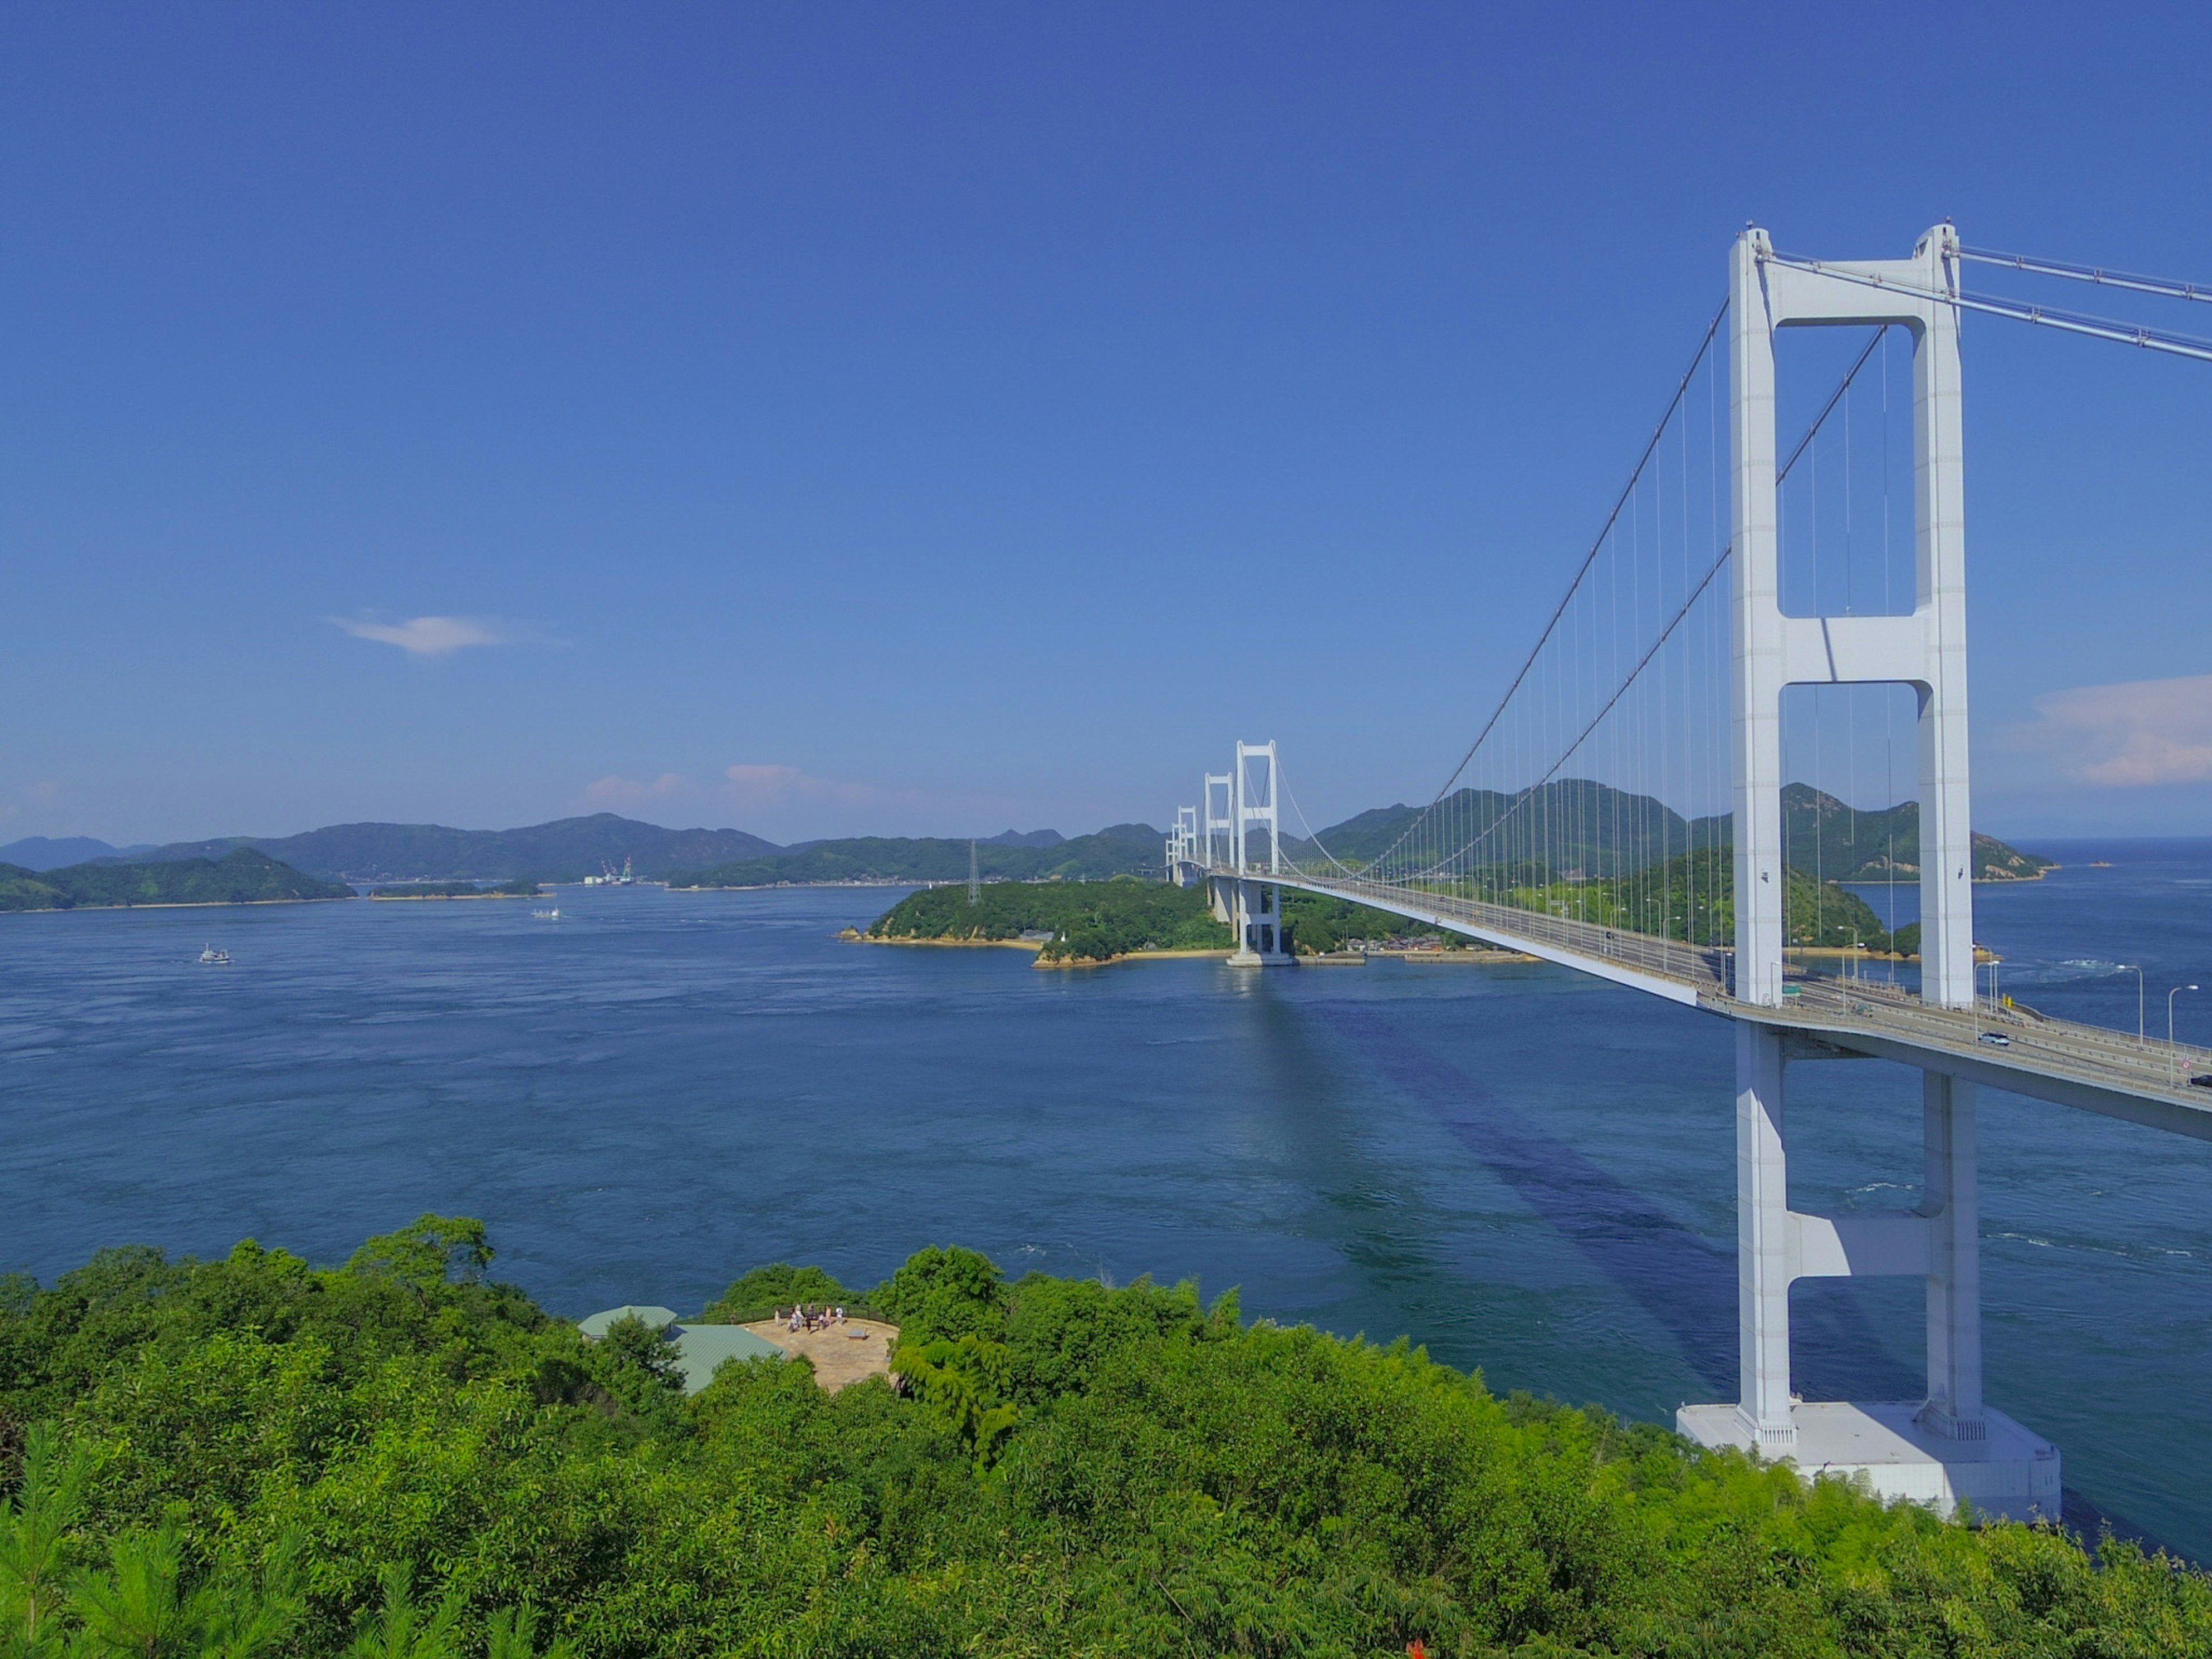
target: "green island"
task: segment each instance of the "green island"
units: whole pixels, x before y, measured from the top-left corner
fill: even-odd
[[[720,1306],[748,1313],[776,1291],[870,1305],[901,1327],[891,1371],[829,1394],[803,1358],[732,1360],[687,1397],[665,1334],[629,1320],[596,1343],[486,1272],[494,1255],[480,1223],[427,1215],[328,1268],[248,1240],[218,1261],[113,1249],[48,1285],[0,1280],[0,1641],[15,1659],[1042,1659],[1042,1656],[2142,1656],[2212,1653],[2212,1578],[2182,1562],[2109,1537],[2094,1553],[2057,1528],[1956,1524],[1588,1408],[1489,1389],[1402,1340],[1385,1346],[1241,1317],[1234,1292],[1206,1304],[1194,1286],[1005,1276],[973,1251],[926,1248],[862,1297],[816,1268],[740,1277]]]
[[[26,911],[159,905],[205,905],[336,899],[353,897],[351,887],[308,876],[254,849],[240,848],[216,859],[193,858],[145,862],[94,862],[36,872],[12,865],[0,864],[0,911]]]
[[[1234,945],[1229,928],[1213,920],[1202,889],[1177,887],[1160,881],[1121,877],[1103,881],[988,882],[981,886],[973,902],[963,883],[927,888],[911,893],[868,927],[865,938],[892,943],[1018,943],[1037,944],[1042,961],[1102,961],[1146,951],[1229,950]]]
[[[488,887],[466,880],[395,884],[374,889],[367,896],[373,900],[453,899],[535,897],[542,891],[536,881],[521,878]]]
[[[889,943],[1030,943],[1044,962],[1102,962],[1148,953],[1231,949],[1231,930],[1212,917],[1205,890],[1123,877],[1094,882],[984,882],[972,903],[964,883],[927,888],[906,896],[869,926],[866,939]],[[1680,857],[1656,869],[1597,880],[1561,881],[1524,868],[1489,872],[1485,879],[1435,890],[1668,938],[1720,945],[1733,939],[1733,864],[1724,848]],[[1841,886],[1792,867],[1787,871],[1787,937],[1791,948],[1890,953],[1896,945],[1866,902]],[[1395,915],[1336,897],[1291,890],[1283,892],[1284,920],[1296,955],[1322,954],[1432,932]]]
[[[1104,962],[1145,954],[1231,950],[1235,942],[1229,927],[1213,918],[1204,887],[1186,888],[1126,876],[1103,881],[992,882],[981,884],[972,903],[964,883],[927,888],[911,894],[872,923],[863,937],[878,942],[921,944],[1029,944],[1036,947],[1041,962]],[[1289,890],[1282,897],[1295,951],[1308,954],[1336,951],[1351,940],[1378,942],[1420,930],[1403,919],[1337,898]]]

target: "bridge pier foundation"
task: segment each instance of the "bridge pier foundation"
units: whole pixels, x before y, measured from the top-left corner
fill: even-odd
[[[1267,882],[1238,880],[1224,884],[1229,890],[1230,921],[1239,945],[1228,961],[1235,966],[1284,965],[1291,961],[1288,935],[1283,925],[1280,886]]]
[[[1876,1495],[1926,1504],[1948,1516],[1965,1503],[1980,1517],[2057,1518],[2061,1504],[2061,1462],[2056,1448],[1982,1401],[1974,1085],[1940,1072],[1923,1072],[1924,1200],[1917,1211],[1886,1216],[1820,1217],[1789,1209],[1784,1086],[1790,1036],[1776,1027],[1739,1022],[1737,1036],[1740,1399],[1736,1404],[1685,1406],[1677,1413],[1677,1431],[1707,1447],[1733,1447],[1792,1463],[1803,1473],[1863,1480]],[[1922,1401],[1863,1403],[1800,1401],[1790,1388],[1789,1287],[1799,1278],[1892,1273],[1923,1277],[1926,1286],[1928,1391]]]

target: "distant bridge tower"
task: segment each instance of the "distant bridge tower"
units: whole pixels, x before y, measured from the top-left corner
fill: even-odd
[[[1201,849],[1201,862],[1212,868],[1231,864],[1234,856],[1233,821],[1235,807],[1234,775],[1206,775],[1203,781],[1203,844]]]
[[[1193,868],[1203,862],[1200,846],[1200,808],[1192,805],[1177,808],[1175,823],[1165,845],[1166,878],[1173,884],[1188,886],[1193,878]]]
[[[1905,261],[1778,263],[1765,230],[1747,229],[1734,247],[1730,290],[1734,691],[1735,999],[1780,1015],[1736,1019],[1740,1396],[1736,1405],[1684,1407],[1677,1427],[1695,1439],[1795,1458],[1801,1468],[1866,1471],[1877,1492],[1949,1506],[1963,1497],[1985,1514],[2057,1513],[2060,1472],[2057,1450],[1982,1401],[1974,1084],[1935,1070],[1923,1072],[1924,1182],[1919,1209],[1887,1217],[1821,1218],[1789,1209],[1783,1086],[1787,1060],[1825,1052],[1785,1030],[1786,852],[1781,804],[1781,703],[1789,684],[1905,683],[1918,696],[1923,996],[1941,1006],[1971,1007],[1974,991],[1966,704],[1963,488],[1955,229],[1945,223],[1929,231]],[[1779,607],[1774,337],[1784,326],[1903,325],[1913,337],[1917,581],[1911,615],[1791,617]],[[1926,1284],[1928,1383],[1923,1401],[1861,1406],[1796,1401],[1791,1389],[1789,1287],[1798,1278],[1856,1274],[1921,1276]]]
[[[1278,964],[1290,960],[1288,935],[1282,924],[1281,886],[1247,878],[1281,872],[1279,781],[1276,746],[1273,740],[1264,744],[1237,744],[1236,763],[1231,774],[1231,842],[1229,862],[1238,878],[1224,884],[1231,890],[1217,902],[1217,914],[1224,908],[1238,944],[1230,960],[1235,965]],[[1264,852],[1259,846],[1255,826],[1264,831]]]

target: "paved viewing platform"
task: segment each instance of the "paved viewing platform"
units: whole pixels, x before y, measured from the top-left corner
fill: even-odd
[[[898,1327],[879,1321],[849,1319],[816,1331],[791,1331],[787,1322],[767,1320],[740,1325],[684,1321],[672,1310],[656,1305],[627,1304],[597,1313],[578,1322],[587,1340],[602,1340],[616,1323],[634,1318],[665,1334],[676,1347],[676,1364],[687,1395],[702,1393],[725,1360],[803,1356],[810,1361],[818,1384],[831,1394],[866,1377],[888,1372],[888,1353],[898,1334]]]

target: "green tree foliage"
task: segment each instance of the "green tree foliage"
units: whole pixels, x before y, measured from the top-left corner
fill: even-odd
[[[1230,949],[1233,942],[1229,928],[1213,920],[1205,890],[1125,878],[1106,881],[987,883],[971,904],[966,885],[941,886],[912,893],[869,927],[869,936],[884,939],[1012,940],[1027,933],[1049,933],[1042,952],[1048,959],[1105,960],[1136,951]]]
[[[426,1212],[410,1225],[394,1233],[373,1237],[356,1252],[348,1265],[357,1273],[386,1274],[422,1289],[449,1280],[465,1283],[477,1281],[494,1257],[483,1223],[471,1218],[448,1218]]]
[[[904,1334],[921,1340],[973,1336],[995,1338],[1004,1332],[1006,1299],[1002,1279],[995,1265],[979,1253],[959,1247],[932,1246],[917,1252],[872,1294],[872,1300],[888,1318],[899,1323]]]
[[[1301,954],[1326,953],[1341,950],[1351,941],[1373,942],[1431,931],[1423,925],[1397,915],[1328,895],[1285,889],[1283,894],[1283,919],[1290,933],[1294,951]]]
[[[1387,1348],[1240,1320],[1232,1297],[1205,1307],[1194,1288],[1004,1278],[973,1251],[921,1252],[872,1296],[902,1310],[903,1397],[879,1380],[825,1395],[802,1362],[731,1364],[698,1396],[629,1385],[655,1373],[655,1332],[591,1345],[510,1289],[466,1276],[478,1233],[448,1221],[379,1239],[337,1271],[250,1243],[213,1262],[112,1250],[47,1287],[0,1297],[0,1649],[8,1654],[355,1659],[715,1659],[726,1656],[1390,1655],[1418,1639],[1434,1655],[2076,1656],[2212,1654],[2212,1581],[2191,1567],[2109,1540],[2095,1559],[2063,1534],[2006,1524],[1976,1531],[1589,1411],[1489,1391],[1403,1344]]]
[[[143,904],[197,904],[344,898],[353,896],[350,887],[315,878],[250,848],[240,848],[218,859],[181,859],[172,861],[79,865],[35,873],[12,865],[0,865],[0,911],[129,906]]]
[[[890,1368],[974,1455],[979,1468],[988,1468],[1018,1419],[1019,1408],[1009,1397],[1011,1364],[1008,1347],[971,1334],[953,1340],[941,1338],[922,1344],[902,1341]]]
[[[49,1626],[71,1572],[70,1551],[83,1500],[89,1465],[87,1448],[72,1444],[64,1455],[58,1450],[56,1432],[49,1424],[33,1424],[27,1434],[16,1492],[0,1504],[0,1612],[11,1641],[25,1653],[44,1652],[50,1645]]]

